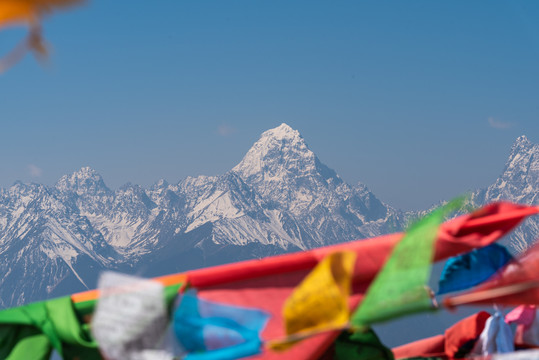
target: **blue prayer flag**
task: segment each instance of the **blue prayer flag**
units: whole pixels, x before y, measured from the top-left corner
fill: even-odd
[[[180,303],[174,314],[174,331],[178,340],[187,353],[186,360],[236,359],[260,353],[262,342],[259,336],[269,319],[269,314],[259,310],[215,303],[199,299],[194,291],[189,291],[181,296]]]
[[[438,294],[442,294],[455,291],[462,290],[475,286],[487,280],[512,259],[512,257],[509,253],[506,248],[498,244],[494,243],[483,248],[475,249],[468,253],[448,259],[445,265],[439,281],[439,289]]]

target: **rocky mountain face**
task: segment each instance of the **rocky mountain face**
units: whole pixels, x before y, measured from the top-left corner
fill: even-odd
[[[500,177],[491,185],[474,193],[472,199],[475,204],[479,205],[495,201],[506,200],[524,204],[539,205],[539,145],[531,143],[525,136],[520,136],[513,145],[504,169]],[[509,238],[504,241],[513,252],[521,252],[527,249],[529,245],[539,238],[539,219],[536,217],[531,217],[525,221],[525,223],[514,231]]]
[[[174,185],[162,180],[147,189],[129,183],[115,191],[108,188],[100,175],[90,168],[83,168],[73,174],[64,176],[53,186],[16,183],[11,188],[0,190],[0,285],[0,306],[6,307],[66,294],[94,287],[99,271],[106,268],[148,276],[153,276],[252,258],[257,258],[374,236],[402,229],[408,215],[382,202],[362,184],[349,185],[319,160],[296,130],[284,124],[264,132],[238,165],[224,175],[189,177]],[[526,203],[537,203],[537,190],[539,148],[521,136],[514,145],[504,173],[493,185],[474,194],[473,203],[480,204],[494,200],[504,199]],[[539,234],[536,220],[530,220],[511,240],[511,245],[519,249]]]

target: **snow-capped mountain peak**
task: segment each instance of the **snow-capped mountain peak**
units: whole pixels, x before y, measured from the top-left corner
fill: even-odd
[[[539,145],[531,143],[526,136],[520,136],[515,142],[512,147],[510,155],[506,163],[502,174],[495,183],[488,187],[484,193],[484,201],[493,201],[505,199],[509,199],[513,201],[522,202],[531,204],[537,202],[537,186],[539,182]]]
[[[485,189],[479,191],[474,195],[475,201],[479,204],[484,204],[489,202],[506,200],[524,204],[539,204],[539,193],[538,189],[539,181],[539,144],[535,144],[529,141],[526,136],[519,136],[513,144],[511,151],[502,173],[495,182]],[[509,241],[510,247],[519,252],[523,251],[534,241],[539,234],[539,221],[534,218],[526,220],[525,225],[514,232]]]
[[[264,132],[256,143],[252,146],[243,159],[233,170],[245,178],[264,180],[281,179],[287,177],[287,174],[292,173],[297,176],[300,172],[304,173],[314,171],[316,155],[309,149],[305,141],[301,136],[298,131],[283,123],[279,126]]]
[[[374,195],[367,190],[357,191],[341,179],[336,172],[323,164],[308,146],[300,133],[286,124],[282,124],[278,127],[264,132],[256,143],[252,146],[243,159],[232,171],[236,173],[259,194],[271,207],[288,212],[306,227],[312,227],[315,223],[320,232],[326,233],[326,238],[337,238],[345,232],[352,236],[370,235],[372,229],[361,229],[366,222],[384,219],[395,215],[394,210],[377,200]],[[322,238],[314,230],[307,238],[308,245],[324,243]]]
[[[57,182],[56,187],[60,192],[73,192],[80,196],[87,195],[107,195],[111,193],[111,191],[105,184],[102,177],[93,169],[89,167],[82,167],[81,169],[70,175],[65,175]]]
[[[301,135],[300,135],[299,131],[294,129],[287,124],[283,123],[275,128],[266,131],[262,133],[261,138],[268,138],[292,140],[297,140],[302,139]]]
[[[513,148],[518,147],[528,147],[533,145],[525,135],[522,135],[516,139],[514,145],[513,143]]]
[[[332,170],[320,162],[316,155],[309,148],[305,141],[298,131],[283,123],[278,127],[264,132],[256,143],[252,146],[239,164],[231,170],[237,173],[247,182],[255,186],[263,195],[268,196],[279,202],[287,200],[289,191],[295,191],[299,188],[312,192],[319,187],[336,186],[342,183],[340,177]]]

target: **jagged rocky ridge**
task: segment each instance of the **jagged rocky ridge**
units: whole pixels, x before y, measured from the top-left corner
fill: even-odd
[[[525,136],[521,136],[516,140],[511,149],[510,155],[506,163],[501,176],[491,185],[484,189],[478,191],[473,194],[472,200],[475,205],[480,205],[494,201],[509,200],[517,203],[539,205],[539,144],[533,144]],[[519,253],[525,251],[529,245],[539,238],[539,218],[536,216],[528,219],[511,234],[509,238],[502,241],[514,252]]]
[[[155,276],[173,272],[293,251],[373,236],[402,229],[410,213],[405,214],[378,200],[363,184],[349,185],[319,160],[296,130],[284,124],[264,132],[238,165],[224,175],[189,177],[174,185],[162,180],[147,189],[130,183],[115,191],[108,188],[100,175],[90,168],[83,168],[73,174],[64,176],[53,186],[16,183],[11,188],[0,190],[0,282],[0,305],[6,307],[95,287],[97,275],[101,269],[115,269],[147,276]],[[527,203],[537,203],[537,189],[539,148],[522,136],[515,143],[503,174],[493,185],[474,194],[472,200],[476,205],[494,200],[505,199]],[[537,220],[531,220],[516,232],[509,244],[520,250],[539,235]]]

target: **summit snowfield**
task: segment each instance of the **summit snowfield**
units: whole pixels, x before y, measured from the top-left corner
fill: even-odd
[[[16,183],[11,188],[0,190],[0,296],[0,305],[5,307],[66,294],[94,287],[100,269],[112,269],[148,276],[153,276],[252,258],[257,258],[384,234],[402,229],[409,215],[382,202],[364,184],[349,185],[337,173],[321,162],[298,132],[284,123],[278,127],[264,132],[238,165],[223,175],[189,177],[174,185],[162,180],[147,189],[129,183],[116,190],[109,189],[99,174],[87,167],[63,177],[53,186]],[[503,199],[537,205],[539,148],[522,136],[515,143],[503,174],[492,186],[473,194],[473,202],[478,205],[489,201]],[[519,251],[539,235],[537,220],[531,219],[508,242]]]

